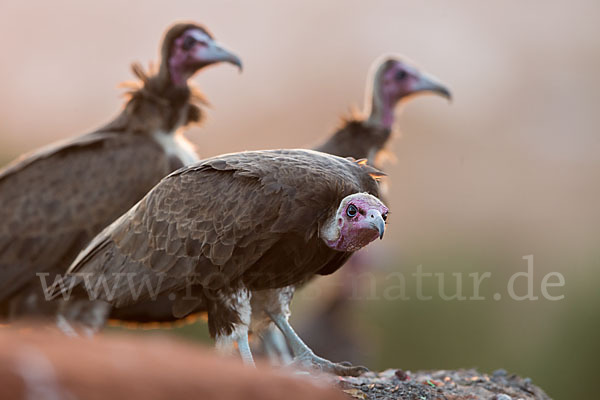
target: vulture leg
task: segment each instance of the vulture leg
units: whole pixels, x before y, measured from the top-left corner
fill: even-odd
[[[216,348],[220,353],[227,354],[231,354],[234,348],[234,344],[237,344],[237,348],[242,359],[246,365],[255,366],[254,360],[250,348],[248,335],[249,329],[251,309],[250,301],[252,296],[248,290],[243,289],[227,296],[223,296],[218,299],[220,306],[213,310],[209,310],[209,330],[211,329],[210,322],[228,313],[237,313],[239,320],[232,327],[232,331],[225,333],[216,333]]]
[[[59,329],[65,336],[70,337],[77,337],[79,336],[77,332],[73,326],[71,324],[62,314],[58,314],[56,318],[56,324]]]
[[[70,301],[65,301],[60,304],[56,321],[57,327],[68,336],[79,336],[77,327],[83,332],[84,336],[91,337],[101,329],[105,324],[108,318],[111,308],[110,304],[100,300],[91,301],[87,300],[74,300]]]
[[[295,286],[291,285],[283,288],[254,291],[252,295],[251,304],[252,313],[250,330],[255,333],[260,337],[264,351],[273,365],[286,365],[292,362],[293,358],[286,340],[282,333],[274,324],[270,315],[277,314],[289,316],[290,312],[289,307],[295,291]]]
[[[290,364],[293,360],[286,340],[281,331],[274,325],[270,324],[261,337],[265,350],[272,363],[276,365],[283,365]]]
[[[240,355],[244,363],[248,365],[255,366],[252,354],[250,349],[248,335],[246,331],[246,334],[239,338],[237,342]]]
[[[220,335],[216,337],[216,343],[215,345],[218,352],[225,355],[232,355],[235,347],[234,344],[237,344],[237,348],[244,364],[251,366],[255,366],[254,360],[250,349],[248,335],[248,330],[238,328],[235,332],[229,335]]]
[[[291,326],[286,316],[279,313],[269,313],[269,316],[281,331],[287,340],[291,348],[294,355],[294,363],[298,364],[302,367],[331,373],[342,376],[357,376],[369,370],[365,366],[349,366],[345,363],[335,363],[317,356],[302,340],[296,333]]]

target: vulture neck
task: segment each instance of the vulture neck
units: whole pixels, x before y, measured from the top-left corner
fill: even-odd
[[[180,88],[188,88],[188,80],[194,74],[190,74],[188,70],[182,66],[180,61],[172,57],[164,60],[161,64],[159,75],[160,79],[162,80],[164,85],[169,85]]]
[[[372,98],[370,107],[367,107],[367,113],[369,116],[366,122],[369,125],[384,129],[392,130],[395,119],[395,111],[396,101],[386,98],[379,93],[375,93]]]
[[[154,134],[158,132],[172,134],[180,128],[191,123],[200,122],[202,116],[200,108],[194,102],[192,91],[187,83],[182,86],[174,84],[162,65],[157,75],[149,77],[134,68],[134,73],[142,80],[142,86],[138,89],[130,92],[130,98],[123,111],[116,119],[100,130],[143,134]]]

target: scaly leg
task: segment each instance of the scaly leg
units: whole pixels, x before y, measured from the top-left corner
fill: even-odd
[[[242,289],[236,293],[227,295],[223,297],[222,302],[231,306],[235,305],[235,308],[239,315],[239,322],[233,325],[233,331],[226,335],[216,335],[216,349],[221,353],[230,355],[233,353],[234,343],[237,343],[239,353],[243,361],[246,365],[255,366],[252,354],[250,349],[248,335],[251,313],[251,307],[250,302],[252,295],[247,289]]]
[[[265,351],[267,354],[273,365],[285,365],[290,364],[293,360],[292,356],[285,338],[280,330],[276,326],[271,323],[264,332],[261,337]]]
[[[105,326],[111,307],[108,303],[100,300],[93,301],[83,300],[73,300],[71,301],[61,301],[56,319],[56,323],[60,330],[68,336],[79,336],[78,330],[82,333],[84,337],[91,337]]]
[[[77,332],[69,322],[62,314],[58,314],[56,317],[56,324],[60,331],[64,334],[69,337],[78,337],[79,335]]]
[[[236,343],[240,355],[244,364],[251,366],[255,366],[252,354],[249,346],[248,333],[247,328],[239,325],[236,330],[229,335],[217,336],[215,346],[218,352],[221,354],[229,356],[233,355],[235,346],[233,345]]]
[[[313,351],[305,344],[292,328],[286,316],[278,313],[269,313],[268,311],[269,316],[286,338],[291,348],[294,355],[294,362],[305,368],[314,369],[343,376],[357,376],[369,370],[365,367],[361,366],[350,366],[344,363],[335,363],[315,355]]]
[[[255,366],[254,360],[251,351],[249,344],[248,334],[246,330],[245,334],[237,340],[238,348],[241,357],[243,361],[246,365]]]

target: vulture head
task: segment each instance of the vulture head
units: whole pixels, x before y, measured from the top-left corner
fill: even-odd
[[[451,93],[445,86],[432,77],[420,71],[415,67],[396,57],[387,56],[381,61],[375,63],[375,68],[371,85],[368,89],[371,100],[369,122],[385,128],[391,128],[394,121],[394,110],[396,105],[404,99],[417,94],[430,93],[439,95],[449,100],[451,99]]]
[[[242,63],[239,57],[216,42],[212,35],[206,28],[194,23],[178,23],[171,27],[166,33],[162,43],[160,74],[176,86],[185,87],[188,80],[199,70],[207,66],[222,62],[236,65],[241,71]]]
[[[344,198],[340,203],[336,211],[328,217],[327,221],[323,225],[320,232],[320,236],[330,248],[340,251],[356,251],[378,238],[382,239],[385,229],[385,223],[388,213],[388,209],[378,198],[367,193],[355,193]]]

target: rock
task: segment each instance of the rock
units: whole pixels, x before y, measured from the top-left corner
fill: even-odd
[[[116,399],[168,400],[189,399],[218,400],[261,400],[348,399],[341,391],[315,378],[308,379],[294,376],[287,371],[277,371],[267,367],[251,368],[244,365],[237,359],[221,357],[200,346],[175,340],[171,337],[151,338],[134,335],[98,335],[91,339],[83,338],[70,338],[41,326],[29,326],[20,328],[0,328],[0,398],[15,400],[37,399],[42,400],[93,400]]]
[[[491,376],[472,370],[446,370],[413,372],[398,370],[390,370],[379,373],[370,372],[357,377],[340,377],[337,384],[345,393],[356,399],[369,400],[386,400],[390,399],[415,400],[445,399],[450,400],[514,400],[543,400],[550,399],[543,390],[533,385],[528,377],[524,379],[514,375],[509,375],[503,370],[496,371]]]

